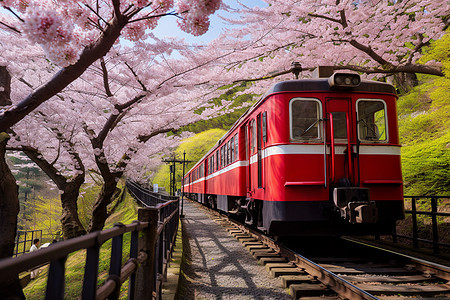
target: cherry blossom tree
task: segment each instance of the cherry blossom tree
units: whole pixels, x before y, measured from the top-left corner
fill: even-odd
[[[145,56],[136,55],[140,50],[133,50],[126,47],[121,51],[115,50],[94,64],[75,82],[71,84],[54,100],[43,104],[25,118],[23,124],[14,125],[14,149],[23,151],[40,166],[54,181],[60,190],[63,213],[62,221],[64,236],[68,238],[85,233],[77,214],[77,201],[79,188],[84,181],[86,169],[93,170],[101,176],[102,188],[94,207],[91,224],[86,230],[90,231],[102,229],[107,216],[112,212],[106,209],[117,193],[117,182],[126,170],[130,174],[135,172],[127,168],[128,161],[138,152],[142,152],[144,143],[158,134],[166,132],[216,113],[217,109],[209,109],[201,116],[192,112],[210,98],[198,99],[205,91],[201,86],[194,88],[196,83],[206,81],[208,74],[200,69],[205,65],[205,60],[166,60],[162,63],[155,63],[155,56],[166,54],[163,48],[187,51],[179,40],[168,47],[146,47]],[[19,90],[26,93],[39,83],[37,71],[30,74],[25,74],[16,81],[14,90]],[[149,155],[162,150],[150,141],[152,145]],[[191,72],[197,72],[196,76],[186,77]],[[27,68],[39,70],[29,64]],[[38,61],[40,57],[35,57],[34,61]],[[86,148],[90,143],[93,148]]]
[[[304,71],[309,71],[320,65],[333,66],[337,69],[346,69],[379,76],[408,73],[422,73],[443,76],[441,66],[433,61],[423,65],[417,61],[423,55],[423,49],[433,40],[440,39],[449,23],[448,12],[448,5],[445,1],[425,0],[382,1],[364,0],[328,0],[324,1],[306,0],[264,0],[269,6],[262,8],[243,7],[241,12],[244,16],[238,19],[230,19],[230,23],[247,26],[235,30],[231,30],[214,42],[214,47],[223,51],[236,50],[234,57],[228,56],[224,64],[232,81],[269,78],[288,73],[292,62],[297,61],[301,63]]]
[[[0,15],[0,26],[11,38],[15,38],[19,35],[25,37],[32,48],[34,43],[40,46],[46,58],[54,64],[51,77],[42,85],[20,99],[13,99],[13,104],[1,110],[0,117],[0,132],[4,132],[24,118],[42,104],[57,95],[78,78],[96,61],[107,54],[118,41],[121,35],[132,42],[137,42],[146,39],[146,31],[155,28],[160,17],[173,15],[180,17],[179,25],[182,29],[195,35],[201,34],[207,31],[209,23],[208,16],[216,11],[221,5],[221,0],[206,0],[200,1],[186,0],[178,1],[178,7],[174,9],[174,0],[145,1],[141,0],[81,1],[59,1],[45,0],[41,1],[15,0],[1,0],[0,4],[7,12]],[[1,181],[0,196],[2,200],[2,206],[11,208],[3,212],[17,219],[17,211],[12,208],[18,202],[17,195],[12,194],[7,191],[16,188],[12,181]],[[2,257],[12,255],[14,238],[10,239],[8,235],[0,244],[6,247],[1,251]],[[16,225],[6,222],[0,224],[0,232],[15,232]],[[5,178],[9,177],[10,171],[6,166],[3,155],[0,162]],[[11,62],[2,58],[1,65],[13,69],[10,65],[18,60],[16,56]],[[2,139],[2,150],[0,154],[4,155],[7,137]]]
[[[121,34],[130,41],[138,41],[146,37],[146,29],[155,29],[158,19],[164,16],[176,15],[182,18],[179,24],[182,29],[195,35],[200,35],[208,30],[209,22],[208,17],[221,6],[221,0],[204,0],[200,1],[190,0],[178,1],[178,9],[173,9],[174,4],[173,0],[146,1],[142,0],[80,1],[53,1],[1,0],[0,4],[12,13],[16,18],[2,16],[2,25],[11,32],[22,33],[32,42],[40,45],[49,60],[62,67],[47,83],[4,112],[0,118],[0,132],[5,130],[23,118],[27,114],[59,92],[76,79],[94,62],[105,55],[116,42]]]

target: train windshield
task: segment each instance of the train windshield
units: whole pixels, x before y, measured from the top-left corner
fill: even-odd
[[[296,140],[301,140],[320,139],[320,128],[321,124],[320,120],[321,110],[320,102],[316,99],[300,98],[296,98],[291,100],[290,105],[290,129],[291,139]]]
[[[360,141],[373,142],[386,142],[388,137],[387,132],[386,109],[385,102],[381,100],[365,99],[361,99],[357,101],[358,123],[358,133]]]

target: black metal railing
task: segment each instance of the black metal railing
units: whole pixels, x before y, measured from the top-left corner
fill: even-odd
[[[449,197],[439,196],[404,196],[405,202],[405,213],[411,215],[411,220],[412,224],[411,235],[402,234],[398,234],[397,231],[393,233],[393,241],[397,243],[397,238],[402,238],[412,240],[414,248],[419,248],[419,242],[432,245],[434,253],[439,253],[439,247],[443,247],[450,248],[450,244],[442,242],[440,239],[439,228],[440,225],[446,225],[447,223],[443,221],[439,221],[437,217],[450,217],[450,213],[443,211],[446,203]],[[421,235],[431,236],[432,239],[421,237],[420,231],[425,232]],[[423,225],[419,226],[420,220]],[[419,205],[421,210],[417,210]]]
[[[28,230],[26,231],[22,230],[18,230],[16,236],[15,243],[14,256],[15,256],[29,252],[30,247],[32,246],[34,238],[35,239],[40,239],[42,242],[42,230]]]
[[[85,270],[81,295],[81,299],[118,299],[121,285],[129,278],[128,299],[148,299],[161,298],[161,288],[163,279],[166,278],[167,264],[174,246],[179,223],[178,204],[178,199],[151,207],[139,208],[138,213],[138,220],[129,225],[115,224],[113,228],[88,234],[83,236],[56,243],[44,249],[16,257],[0,260],[0,286],[6,286],[13,280],[17,280],[19,274],[40,265],[50,264],[45,299],[64,299],[65,263],[69,254],[79,250],[87,249]],[[97,289],[100,246],[112,238],[109,276],[103,285]],[[129,260],[122,266],[123,234],[131,232],[130,251]]]
[[[160,194],[161,193],[156,193],[142,187],[134,181],[127,180],[126,184],[129,192],[142,206],[150,207],[154,207],[158,204],[173,200],[178,199],[178,197]]]

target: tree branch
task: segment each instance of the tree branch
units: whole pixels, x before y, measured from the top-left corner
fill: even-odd
[[[44,85],[36,90],[24,99],[7,111],[0,115],[0,132],[4,131],[22,119],[41,104],[49,99],[64,89],[64,88],[83,74],[88,67],[99,58],[105,56],[119,36],[127,21],[126,19],[119,20],[115,17],[110,24],[95,43],[89,46],[85,47],[78,61],[74,64],[62,69]],[[118,3],[118,0],[115,0],[114,3]]]
[[[102,71],[103,79],[104,86],[107,97],[112,97],[113,95],[111,92],[109,85],[108,77],[108,73],[105,62],[103,57],[101,58],[100,59],[100,63]]]
[[[132,73],[137,81],[141,86],[143,90],[143,91],[147,91],[147,89],[145,85],[143,83],[139,78],[137,74],[131,66],[126,62],[125,63],[125,64],[129,69]]]
[[[20,31],[13,27],[1,21],[0,20],[0,24],[4,25],[4,26],[13,31],[19,34],[21,34],[21,31]]]
[[[332,18],[327,16],[320,15],[311,13],[307,14],[312,17],[314,17],[328,20],[339,24],[343,25],[341,20]]]
[[[115,16],[117,20],[121,20],[123,16],[121,12],[120,11],[120,0],[112,0]]]
[[[368,55],[382,66],[391,66],[393,65],[389,62],[385,60],[368,46],[363,45],[355,40],[352,40],[348,41],[342,40],[343,42],[347,42],[354,47],[361,51],[362,51]]]

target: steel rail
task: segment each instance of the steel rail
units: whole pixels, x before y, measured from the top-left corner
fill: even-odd
[[[391,250],[386,249],[357,240],[350,238],[346,237],[342,239],[355,243],[359,244],[391,254],[404,258],[410,261],[414,265],[415,269],[425,273],[428,273],[440,278],[447,280],[450,280],[450,267],[439,264],[421,259],[417,258],[404,254]]]
[[[287,258],[290,261],[294,263],[300,268],[324,284],[339,295],[349,299],[379,299],[363,290],[335,274],[329,271],[298,253],[296,253],[289,249],[279,244],[271,238],[234,220],[228,219],[242,230],[247,232],[255,236],[265,244],[272,248],[282,256]]]

